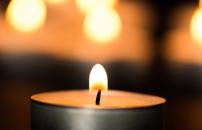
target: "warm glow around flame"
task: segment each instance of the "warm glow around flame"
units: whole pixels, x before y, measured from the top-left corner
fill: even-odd
[[[199,8],[195,13],[193,16],[191,23],[191,34],[193,38],[198,44],[202,45],[202,8]]]
[[[30,32],[34,31],[38,29],[44,24],[46,17],[46,8],[45,4],[43,0],[12,0],[8,7],[6,14],[6,17],[10,24],[16,29],[23,32]]]
[[[108,81],[107,74],[104,68],[101,64],[96,64],[92,69],[90,73],[89,80],[89,90],[107,90],[108,88]]]
[[[104,6],[98,6],[98,7],[87,15],[84,22],[84,31],[87,37],[92,41],[98,43],[106,43],[112,41],[116,38],[118,37],[121,32],[121,20],[119,14],[113,8],[109,8]]]
[[[100,5],[108,7],[114,7],[117,1],[118,0],[76,0],[76,2],[79,8],[82,12],[87,13],[93,10],[96,6]]]

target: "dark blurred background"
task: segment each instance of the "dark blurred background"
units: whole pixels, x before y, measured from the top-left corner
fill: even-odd
[[[14,31],[5,25],[5,14],[9,0],[0,0],[1,21],[0,28],[0,107],[0,129],[5,130],[26,130],[30,128],[30,96],[37,93],[56,90],[79,89],[88,89],[88,79],[89,73],[94,64],[98,62],[103,64],[108,74],[110,89],[116,89],[147,93],[161,96],[167,99],[166,109],[165,130],[202,130],[202,50],[202,46],[198,47],[189,36],[189,25],[194,11],[198,6],[199,1],[195,0],[133,0],[121,1],[120,7],[120,14],[123,18],[124,34],[123,38],[118,40],[117,45],[111,44],[103,47],[85,44],[80,44],[80,42],[87,42],[87,40],[78,34],[79,29],[71,34],[73,29],[78,27],[79,23],[73,21],[78,19],[64,17],[64,11],[72,11],[70,10],[61,10],[69,4],[53,6],[49,3],[48,8],[49,13],[45,27],[37,33],[29,36]],[[136,30],[128,32],[128,28]],[[72,35],[68,39],[66,35]],[[95,53],[90,49],[96,49]],[[80,36],[75,37],[75,33]],[[124,13],[128,14],[127,18]],[[70,28],[71,24],[74,27]]]

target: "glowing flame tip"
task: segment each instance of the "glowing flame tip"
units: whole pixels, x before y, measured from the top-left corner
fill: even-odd
[[[107,90],[108,88],[108,81],[107,74],[104,68],[101,64],[96,64],[92,69],[90,73],[89,80],[89,90]]]

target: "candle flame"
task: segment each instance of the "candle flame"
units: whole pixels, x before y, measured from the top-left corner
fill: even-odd
[[[107,74],[104,68],[101,64],[96,64],[92,69],[90,73],[89,80],[89,90],[107,90],[108,88],[108,81]]]
[[[194,13],[191,23],[191,34],[196,43],[200,44],[201,46],[202,44],[202,8],[200,8]]]
[[[7,19],[10,24],[16,29],[23,32],[30,32],[34,31],[38,29],[44,24],[46,16],[46,7],[44,2],[42,1],[44,0],[12,0],[9,5],[7,9],[6,16]]]
[[[120,35],[121,31],[121,21],[120,17],[116,11],[115,9],[106,7],[104,6],[98,6],[98,7],[87,15],[84,21],[84,32],[89,39],[94,42],[99,43],[107,43],[112,41],[118,37]]]
[[[82,12],[87,13],[93,10],[96,6],[100,5],[108,7],[114,7],[117,2],[117,0],[76,0],[76,2],[79,8]]]

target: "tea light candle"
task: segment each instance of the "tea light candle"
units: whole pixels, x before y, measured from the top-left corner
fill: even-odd
[[[107,91],[107,77],[106,73],[104,69],[101,65],[97,64],[92,70],[90,74],[89,83],[90,90],[74,90],[66,91],[50,92],[33,95],[31,98],[31,124],[32,130],[46,130],[44,129],[53,130],[115,130],[113,129],[120,130],[161,130],[163,127],[163,104],[165,103],[165,99],[155,96],[143,94],[128,92],[111,90]]]

